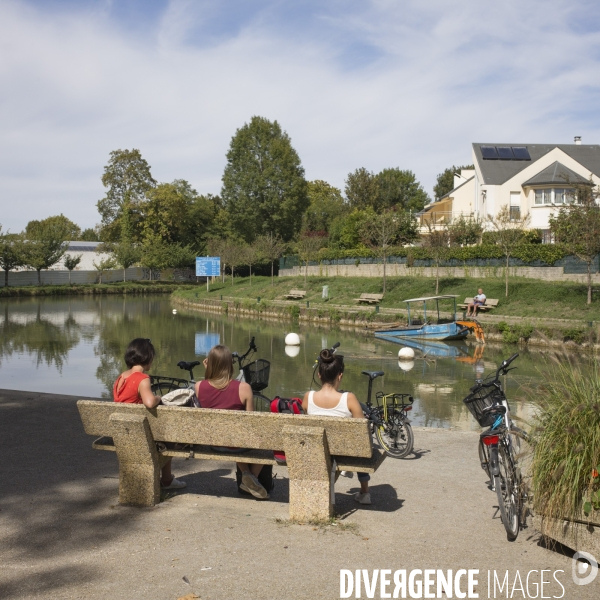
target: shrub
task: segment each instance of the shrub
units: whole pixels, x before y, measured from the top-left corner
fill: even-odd
[[[598,473],[600,469],[600,369],[597,362],[592,360],[582,365],[567,361],[547,368],[543,374],[545,382],[530,394],[532,401],[538,406],[534,432],[534,447],[532,467],[534,499],[534,508],[543,518],[550,517],[581,520],[583,512],[596,521],[600,520],[600,503],[594,504],[594,499],[599,500],[600,480]]]

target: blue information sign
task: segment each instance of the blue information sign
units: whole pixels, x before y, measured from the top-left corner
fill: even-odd
[[[220,257],[196,257],[196,277],[201,277],[220,276]]]
[[[206,356],[212,348],[220,343],[220,333],[195,333],[195,355]]]

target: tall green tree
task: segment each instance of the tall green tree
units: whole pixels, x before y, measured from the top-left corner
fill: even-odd
[[[363,210],[356,209],[335,219],[330,227],[329,234],[329,247],[337,249],[351,249],[359,247],[362,242],[362,225],[375,216],[375,211],[370,208]]]
[[[0,269],[4,270],[5,280],[5,286],[9,287],[9,272],[14,269],[26,265],[26,255],[22,236],[18,234],[2,233],[2,228],[0,225]]]
[[[433,189],[435,200],[439,199],[454,189],[454,174],[459,173],[463,169],[474,169],[474,165],[457,166],[453,166],[446,169],[437,176],[436,183]]]
[[[139,150],[132,150],[116,150],[111,152],[109,162],[105,167],[102,182],[107,189],[106,196],[97,203],[98,212],[100,213],[102,222],[102,234],[104,241],[117,241],[120,236],[120,225],[119,221],[122,216],[124,204],[129,207],[134,239],[138,237],[140,221],[139,206],[144,199],[146,193],[157,185],[151,174],[150,165],[143,159]]]
[[[58,262],[66,252],[68,244],[66,242],[69,236],[69,231],[65,228],[63,220],[55,217],[50,217],[41,221],[32,221],[27,224],[25,232],[26,242],[24,246],[26,259],[25,264],[36,270],[38,277],[38,284],[41,285],[41,271],[49,268]]]
[[[308,181],[308,196],[310,203],[303,219],[303,230],[317,232],[322,231],[327,233],[332,222],[344,212],[344,201],[341,191],[337,188],[322,180]]]
[[[308,206],[307,187],[300,159],[287,134],[281,128],[277,121],[272,122],[256,115],[250,122],[237,130],[231,141],[223,176],[222,197],[224,207],[228,214],[233,234],[251,244],[257,236],[271,232],[286,241],[291,240],[301,228],[303,214]]]
[[[347,202],[351,209],[356,209],[363,210],[367,208],[375,208],[379,194],[379,182],[377,177],[371,172],[366,169],[361,167],[348,175],[345,181],[345,194]]]
[[[81,234],[81,228],[62,214],[51,216],[41,221],[35,220],[29,221],[26,226],[25,235],[27,239],[35,239],[42,235],[42,231],[50,229],[57,235],[61,236],[67,241],[74,241],[79,239]]]
[[[600,253],[600,206],[596,203],[600,192],[590,181],[590,185],[576,186],[575,196],[578,202],[569,204],[560,208],[557,215],[551,215],[549,219],[550,227],[556,241],[565,245],[570,252],[586,263],[587,271],[587,305],[592,303],[592,264]]]
[[[377,199],[374,206],[375,210],[379,211],[391,208],[415,213],[421,210],[425,205],[429,203],[430,199],[422,186],[417,180],[415,174],[409,170],[402,170],[398,168],[389,168],[383,170],[376,175],[377,185]]]

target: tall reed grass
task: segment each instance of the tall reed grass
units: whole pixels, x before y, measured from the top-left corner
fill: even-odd
[[[600,510],[592,509],[586,517],[583,511],[584,504],[600,489],[598,474],[600,459],[600,368],[596,360],[591,360],[583,365],[563,356],[560,361],[556,358],[543,369],[544,381],[530,396],[537,406],[534,430],[534,445],[532,465],[532,479],[535,511],[544,518],[550,517],[588,522],[600,522]]]

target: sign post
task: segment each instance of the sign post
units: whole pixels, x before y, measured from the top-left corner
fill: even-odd
[[[210,257],[196,257],[196,277],[206,277],[207,291],[209,291],[209,277],[220,275],[220,257]]]

